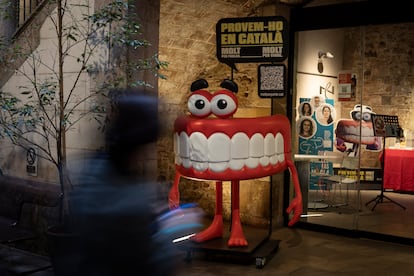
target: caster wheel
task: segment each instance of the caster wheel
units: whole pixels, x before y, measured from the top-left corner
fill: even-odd
[[[260,269],[264,267],[266,260],[265,258],[256,258],[256,268]]]

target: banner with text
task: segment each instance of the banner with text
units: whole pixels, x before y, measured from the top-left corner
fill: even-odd
[[[269,62],[279,62],[285,60],[288,54],[288,24],[285,18],[277,16],[271,17],[258,17],[236,18],[226,18],[220,19],[216,25],[217,51],[217,57],[219,61],[227,64],[268,61]]]

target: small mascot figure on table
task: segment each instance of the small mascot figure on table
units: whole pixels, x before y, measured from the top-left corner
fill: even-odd
[[[371,119],[371,114],[375,114],[370,106],[363,105],[357,104],[350,112],[351,119],[342,119],[338,121],[337,126],[335,131],[336,135],[336,147],[339,151],[344,152],[351,156],[352,155],[357,156],[360,149],[360,145],[365,145],[367,150],[376,151],[380,151],[382,148],[381,138],[374,136],[374,131]],[[361,122],[361,141],[360,138],[360,129],[359,125]]]

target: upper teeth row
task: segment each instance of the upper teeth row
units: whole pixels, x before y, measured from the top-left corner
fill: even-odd
[[[202,132],[194,132],[189,136],[184,131],[179,134],[175,132],[174,143],[175,156],[176,158],[175,163],[186,168],[193,168],[199,171],[203,171],[210,169],[216,172],[220,172],[229,168],[233,170],[239,170],[246,166],[249,168],[255,168],[261,166],[273,165],[284,161],[284,139],[280,133],[275,134],[269,133],[265,136],[259,133],[254,134],[250,139],[245,133],[240,132],[230,137],[224,133],[215,133],[208,138]]]
[[[359,135],[360,131],[360,127],[358,126],[345,126],[347,134],[354,135],[360,136]],[[361,128],[362,135],[361,136],[367,137],[374,136],[373,129],[369,127],[363,126]]]

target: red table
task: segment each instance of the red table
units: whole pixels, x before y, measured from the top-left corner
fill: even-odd
[[[392,189],[396,191],[405,191],[414,192],[414,150],[410,149],[394,149],[387,148],[385,151],[384,176],[384,189]]]

